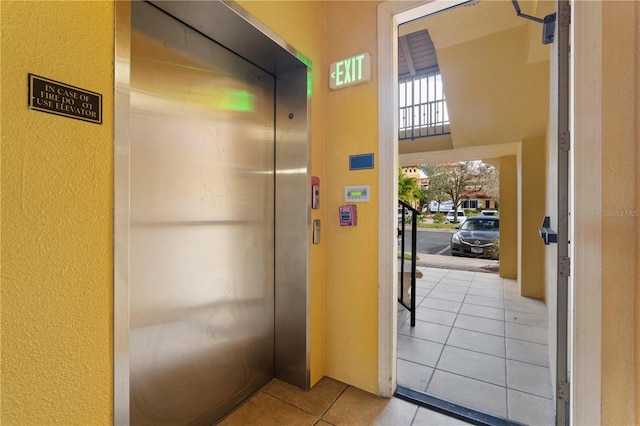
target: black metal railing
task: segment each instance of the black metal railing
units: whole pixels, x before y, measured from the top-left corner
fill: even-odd
[[[410,311],[410,323],[411,327],[415,327],[416,315],[416,270],[417,248],[417,230],[418,216],[420,212],[401,200],[398,200],[398,211],[399,215],[398,222],[398,232],[400,240],[399,244],[400,262],[400,271],[398,280],[399,288],[398,302],[404,307]],[[411,229],[411,250],[410,283],[405,283],[405,247],[406,225],[410,221]]]
[[[424,71],[417,75],[399,80],[399,140],[415,139],[416,138],[450,134],[449,118],[446,101],[439,69],[434,68]]]

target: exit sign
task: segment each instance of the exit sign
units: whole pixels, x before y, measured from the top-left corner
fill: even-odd
[[[371,80],[371,61],[369,53],[362,53],[349,58],[344,59],[331,64],[330,71],[330,85],[331,89],[335,90],[367,82]]]

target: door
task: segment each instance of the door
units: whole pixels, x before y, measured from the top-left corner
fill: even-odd
[[[130,270],[130,424],[210,424],[274,377],[274,77],[148,3],[132,2],[130,130],[131,257]]]

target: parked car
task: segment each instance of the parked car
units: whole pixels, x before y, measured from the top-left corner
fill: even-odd
[[[451,237],[451,250],[452,256],[460,256],[483,257],[498,259],[498,252],[495,248],[494,242],[499,239],[499,218],[494,216],[475,216],[467,219],[457,232]]]
[[[405,222],[411,219],[412,217],[411,211],[409,209],[405,209]],[[398,221],[400,224],[403,220],[403,218],[402,214],[403,210],[402,207],[399,207],[398,210]]]
[[[457,212],[457,223],[462,224],[467,220],[467,217],[464,211],[465,210],[459,209]],[[447,214],[446,215],[446,221],[450,223],[454,223],[455,214],[455,210],[449,210]]]
[[[487,209],[489,210],[482,210],[480,211],[480,215],[485,216],[498,216],[499,214],[500,213],[496,210],[492,209]]]

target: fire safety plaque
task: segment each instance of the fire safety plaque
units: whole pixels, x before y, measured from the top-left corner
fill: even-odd
[[[28,74],[28,108],[34,110],[99,124],[102,124],[102,95],[97,93],[59,82],[32,74]]]

